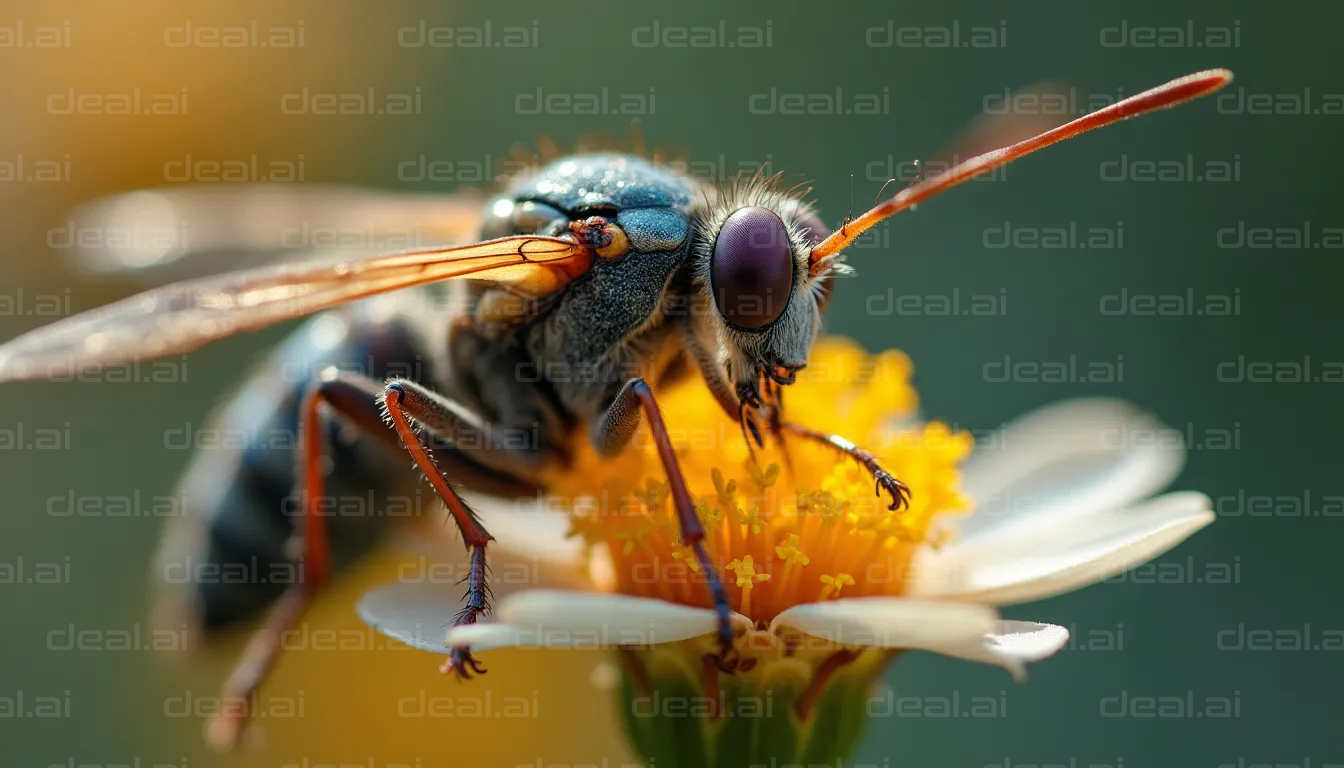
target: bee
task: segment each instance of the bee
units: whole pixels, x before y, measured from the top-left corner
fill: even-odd
[[[893,510],[913,491],[881,466],[878,457],[843,437],[788,420],[782,394],[805,366],[836,276],[848,271],[842,251],[868,229],[901,210],[1046,146],[1125,118],[1209,94],[1231,81],[1227,70],[1209,70],[1177,79],[1016,143],[976,155],[919,180],[831,232],[802,197],[761,174],[727,183],[702,182],[634,155],[599,153],[563,157],[515,180],[505,192],[478,208],[456,200],[428,209],[460,243],[364,257],[288,262],[173,283],[30,332],[0,346],[0,381],[62,377],[89,366],[184,354],[220,338],[308,315],[318,315],[286,341],[216,419],[219,427],[252,433],[298,435],[296,442],[278,447],[263,438],[238,449],[198,453],[183,482],[196,506],[169,531],[163,553],[195,552],[199,562],[220,566],[304,564],[296,580],[195,580],[178,599],[200,627],[214,631],[271,611],[224,688],[231,700],[247,701],[278,654],[281,636],[332,577],[375,544],[389,520],[376,514],[333,515],[330,500],[420,481],[403,467],[406,453],[452,516],[469,552],[465,599],[452,625],[472,624],[489,612],[486,551],[492,538],[454,484],[500,493],[526,494],[544,490],[541,468],[565,465],[572,436],[585,435],[602,455],[616,455],[646,421],[666,474],[683,542],[699,561],[714,608],[724,664],[732,646],[729,604],[657,404],[656,391],[678,377],[697,374],[752,444],[763,447],[765,438],[818,441],[862,464]],[[485,671],[468,647],[453,648],[443,668],[465,678]],[[254,199],[232,214],[241,226],[279,211]],[[406,297],[447,297],[433,312],[406,308]],[[244,714],[220,725],[226,743],[241,729]],[[213,215],[231,217],[227,209],[197,200]],[[331,215],[363,210],[347,199]]]

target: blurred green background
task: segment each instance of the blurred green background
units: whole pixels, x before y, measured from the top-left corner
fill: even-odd
[[[648,140],[729,169],[767,160],[794,181],[809,180],[827,222],[864,208],[894,166],[939,150],[997,93],[1058,79],[1086,94],[1126,95],[1201,68],[1228,66],[1238,78],[1225,95],[1103,131],[1011,166],[1004,179],[971,184],[882,226],[879,245],[850,256],[862,277],[842,285],[827,326],[874,349],[899,346],[913,357],[926,413],[968,429],[989,429],[1032,407],[1072,395],[1118,395],[1148,407],[1190,435],[1235,431],[1235,448],[1194,450],[1177,486],[1223,498],[1220,520],[1162,559],[1168,579],[1129,577],[1006,613],[1072,627],[1075,643],[1016,686],[1002,671],[917,653],[899,661],[887,676],[898,696],[1005,696],[1006,718],[876,718],[857,761],[896,766],[1343,764],[1341,681],[1344,652],[1291,647],[1309,624],[1314,643],[1344,628],[1335,564],[1344,536],[1338,516],[1236,514],[1246,496],[1274,497],[1280,509],[1343,494],[1339,383],[1226,381],[1218,366],[1344,361],[1339,250],[1235,247],[1226,229],[1272,228],[1281,247],[1310,227],[1309,242],[1340,226],[1343,118],[1344,64],[1337,47],[1344,11],[1338,4],[1217,2],[1041,3],[1028,7],[986,2],[849,4],[789,2],[563,3],[195,3],[175,9],[9,1],[0,6],[0,28],[69,28],[68,47],[0,46],[0,161],[69,160],[62,182],[0,182],[0,296],[57,296],[78,311],[133,292],[130,283],[78,279],[45,240],[71,206],[103,194],[164,184],[163,164],[184,159],[303,160],[306,180],[415,191],[454,190],[458,181],[402,181],[397,168],[406,161],[501,162],[515,141],[531,147],[543,133],[565,147],[586,133],[628,133],[628,115],[518,114],[518,98],[529,94],[654,93],[654,108],[641,118]],[[0,699],[55,697],[69,704],[61,718],[0,718],[0,764],[17,766],[141,764],[206,765],[485,765],[620,764],[606,702],[580,673],[522,655],[489,684],[526,692],[534,674],[568,682],[571,691],[547,694],[539,721],[404,723],[393,712],[400,690],[457,691],[422,654],[363,653],[363,661],[308,655],[284,666],[274,691],[305,691],[302,724],[271,724],[267,752],[237,757],[209,756],[199,738],[201,719],[165,716],[166,698],[213,694],[225,661],[166,668],[156,653],[48,650],[48,633],[62,628],[128,630],[146,621],[146,575],[161,519],[52,517],[44,508],[53,494],[167,495],[189,456],[164,447],[164,432],[200,422],[277,332],[222,343],[191,358],[188,382],[6,386],[0,398],[0,430],[58,430],[61,450],[0,449],[0,564],[70,563],[68,584],[0,584]],[[307,89],[314,93],[420,93],[419,115],[282,115],[280,98]],[[189,91],[185,116],[49,114],[48,96]],[[165,29],[199,26],[303,26],[302,49],[166,47]],[[420,26],[536,28],[533,48],[399,47],[398,30]],[[986,380],[986,364],[1123,361],[1123,381],[1043,384]],[[1103,700],[1116,696],[1236,700],[1239,717],[1103,717]],[[771,94],[833,94],[836,89],[890,99],[883,115],[752,113]],[[653,27],[769,28],[769,48],[632,45]],[[1105,296],[1237,297],[1235,316],[1106,314]],[[1005,232],[1068,227],[1123,230],[1122,248],[994,248]],[[990,317],[882,313],[890,297],[1006,296],[1006,309]],[[929,47],[951,27],[996,29],[993,47]],[[1281,650],[1228,650],[1225,631],[1274,631]],[[351,629],[354,586],[332,594],[319,615]],[[0,339],[41,324],[42,318],[11,310],[0,315]],[[1199,583],[1218,564],[1235,564],[1235,584]],[[1204,180],[1205,168],[1234,167],[1235,181]],[[1137,181],[1157,161],[1174,180]],[[1235,47],[1209,47],[1223,29],[1234,34]]]

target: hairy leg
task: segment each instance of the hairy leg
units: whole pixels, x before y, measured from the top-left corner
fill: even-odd
[[[303,561],[300,581],[289,588],[273,608],[262,628],[256,632],[224,685],[222,695],[232,701],[249,701],[279,658],[284,634],[300,621],[312,599],[331,579],[332,567],[324,512],[325,476],[321,466],[328,432],[321,427],[324,411],[382,441],[391,450],[407,450],[452,514],[471,552],[464,609],[455,617],[454,624],[473,623],[490,609],[485,546],[492,538],[442,475],[424,438],[445,440],[482,465],[498,470],[517,469],[520,474],[532,467],[537,457],[523,450],[514,454],[489,437],[491,426],[461,406],[410,381],[395,379],[386,383],[333,368],[325,370],[304,398],[301,410],[301,443],[297,483],[303,510],[303,523],[296,534]],[[208,737],[215,746],[229,749],[238,743],[250,714],[244,706],[213,718],[208,727]],[[485,671],[466,648],[454,649],[444,669],[465,676]],[[418,434],[412,423],[425,427],[426,435]]]
[[[432,431],[432,425],[449,426],[446,416],[456,404],[409,380],[393,379],[385,385],[381,399],[384,412],[417,466],[446,505],[461,534],[471,556],[464,607],[452,621],[453,627],[473,624],[490,610],[485,553],[487,544],[493,539],[480,522],[475,513],[455,491],[440,471],[430,449],[412,422]],[[452,672],[464,679],[486,671],[466,646],[452,648],[449,659],[441,669],[445,672]]]
[[[727,657],[733,645],[732,614],[718,571],[710,559],[704,544],[705,530],[696,513],[664,422],[651,389],[642,378],[633,378],[626,382],[602,416],[594,423],[590,437],[600,453],[609,457],[618,453],[629,443],[639,425],[642,416],[647,418],[665,472],[676,512],[683,544],[692,548],[707,577],[708,586],[718,618],[718,637],[723,657]]]
[[[326,433],[322,426],[322,409],[330,409],[336,417],[362,428],[370,434],[390,437],[374,399],[380,388],[376,382],[361,377],[324,375],[306,393],[300,411],[301,442],[296,482],[304,516],[296,534],[302,561],[298,581],[289,587],[272,609],[262,627],[254,634],[223,687],[222,700],[249,702],[279,657],[284,634],[300,621],[312,599],[331,578],[331,559],[325,517],[322,511],[325,482],[322,463]],[[233,707],[211,719],[207,732],[208,739],[215,748],[228,749],[236,746],[251,714],[245,703],[241,708]]]
[[[863,466],[875,479],[875,494],[880,496],[884,490],[891,496],[891,503],[888,508],[892,511],[907,505],[912,492],[907,485],[882,468],[873,454],[839,435],[818,431],[792,422],[782,421],[779,425],[783,430],[808,440],[822,443],[852,458]]]

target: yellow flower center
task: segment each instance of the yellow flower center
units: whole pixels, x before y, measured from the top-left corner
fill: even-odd
[[[914,412],[918,398],[909,381],[913,368],[905,355],[894,350],[870,357],[850,341],[823,338],[814,346],[812,362],[784,392],[785,417],[804,426],[841,435],[877,455],[880,464],[914,491],[909,507],[889,511],[890,497],[875,495],[875,482],[867,470],[832,447],[788,435],[782,448],[772,439],[752,456],[737,424],[723,413],[701,381],[690,378],[657,393],[698,515],[707,530],[707,549],[724,582],[734,609],[762,624],[792,605],[845,597],[901,594],[909,577],[909,561],[920,544],[937,544],[940,533],[930,527],[937,513],[966,509],[957,464],[970,452],[971,438],[938,423],[901,426]],[[572,535],[580,536],[612,566],[603,586],[618,592],[704,607],[711,605],[699,563],[681,538],[666,479],[646,425],[637,432],[630,447],[614,460],[603,459],[585,442],[575,445],[575,463],[546,480],[571,515]]]

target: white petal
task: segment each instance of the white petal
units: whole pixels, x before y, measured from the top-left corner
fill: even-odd
[[[518,593],[500,602],[496,614],[500,621],[513,627],[517,634],[515,645],[543,647],[641,645],[674,642],[713,633],[716,627],[716,614],[710,610],[679,605],[661,600],[623,595],[553,590],[534,590]]]
[[[423,583],[408,584],[396,583],[370,590],[358,601],[357,612],[363,621],[384,634],[417,649],[441,653],[447,653],[446,636],[449,624],[461,607],[461,593],[450,585]]]
[[[946,547],[942,552],[922,552],[913,567],[920,577],[911,586],[912,596],[962,599],[1000,605],[1041,599],[1097,583],[1160,555],[1215,519],[1208,496],[1193,492],[1180,492],[1163,496],[1119,513],[1101,513],[1052,528],[1041,526],[1017,536],[996,536],[993,547],[973,544]]]
[[[1068,642],[1069,634],[1067,629],[1056,625],[1033,622],[1004,620],[998,623],[994,630],[984,635],[978,643],[968,645],[963,649],[953,649],[947,654],[970,660],[1001,666],[1009,670],[1019,681],[1024,678],[1024,664],[1044,659],[1054,654]]]
[[[787,609],[773,620],[771,627],[788,626],[838,644],[886,648],[920,649],[940,652],[947,648],[959,648],[977,640],[996,626],[997,612],[988,606],[960,603],[879,597],[865,597],[804,604]]]
[[[1071,400],[1038,409],[1015,420],[990,438],[982,440],[964,467],[964,488],[977,504],[972,515],[948,518],[947,524],[959,530],[961,538],[970,539],[1014,525],[1055,521],[1070,516],[1081,516],[1100,509],[1116,509],[1141,500],[1169,485],[1183,466],[1185,453],[1179,432],[1164,427],[1153,415],[1120,400],[1096,398]]]
[[[1030,663],[1042,660],[1052,655],[1064,646],[1069,640],[1069,631],[1063,627],[1051,624],[1025,621],[1007,620],[1000,622],[994,631],[984,637],[984,647],[996,657],[1019,662]]]
[[[673,642],[714,632],[717,620],[713,611],[677,605],[659,600],[619,595],[553,590],[529,590],[504,598],[497,607],[497,620],[453,628],[450,623],[461,607],[459,591],[436,584],[394,584],[369,591],[356,606],[361,619],[382,633],[418,649],[445,654],[451,647],[467,645],[478,651],[504,647],[534,648],[553,647],[599,647]]]

